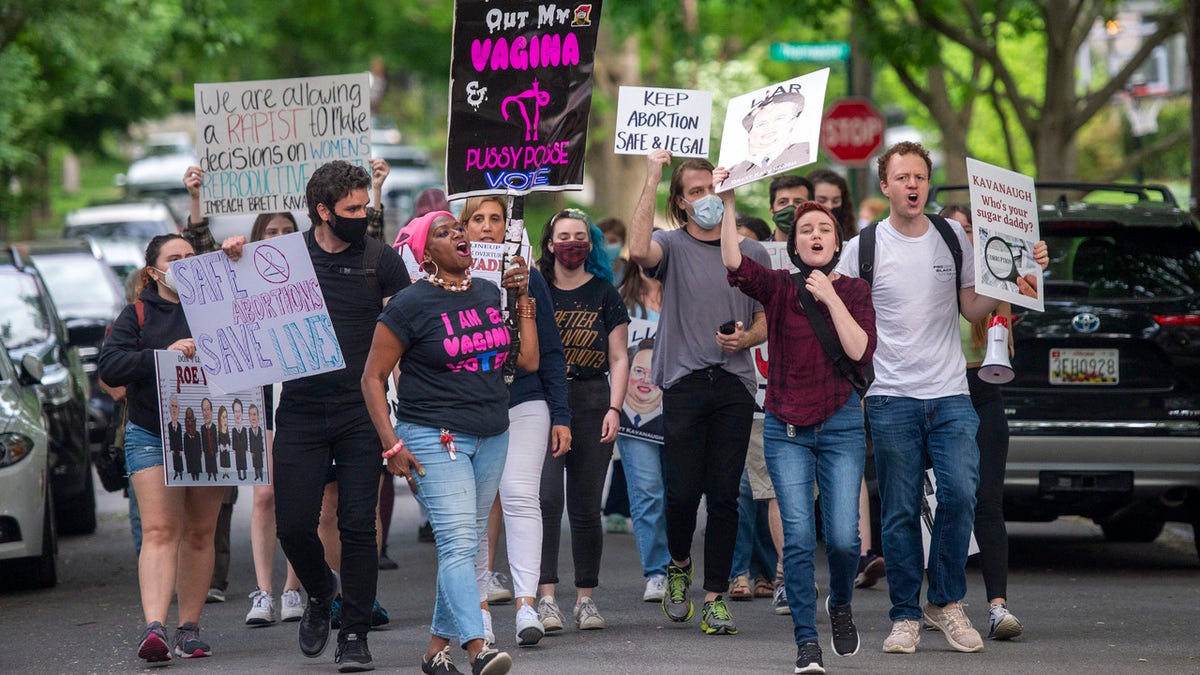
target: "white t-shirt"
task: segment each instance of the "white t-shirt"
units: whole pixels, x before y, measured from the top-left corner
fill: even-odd
[[[975,286],[975,274],[972,245],[960,224],[953,220],[949,221],[960,243],[963,253],[961,278],[958,284],[952,282],[955,270],[952,252],[931,222],[923,235],[915,238],[902,235],[885,218],[876,228],[874,278],[872,284],[872,299],[875,311],[878,342],[873,361],[875,379],[868,394],[905,397],[926,400],[954,395],[969,395],[959,331],[957,288]],[[860,239],[856,237],[844,246],[836,271],[851,277],[860,277],[858,255]]]

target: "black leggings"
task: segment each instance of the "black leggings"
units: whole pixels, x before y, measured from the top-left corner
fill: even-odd
[[[979,418],[977,441],[979,449],[979,479],[977,491],[974,530],[980,550],[979,559],[988,600],[1007,597],[1008,557],[1008,542],[1003,509],[1003,491],[1009,443],[1009,432],[999,386],[985,382],[978,377],[978,368],[969,368],[967,374],[972,402]]]

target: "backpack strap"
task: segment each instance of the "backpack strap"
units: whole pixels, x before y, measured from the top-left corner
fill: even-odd
[[[875,257],[875,246],[876,224],[870,224],[861,229],[858,236],[859,244],[858,254],[859,262],[859,276],[866,281],[869,285],[873,285],[873,277]]]
[[[864,397],[869,387],[870,383],[861,370],[847,356],[838,339],[833,335],[829,323],[818,309],[816,299],[805,289],[805,281],[799,272],[792,272],[791,278],[796,288],[798,297],[811,326],[827,357],[832,361],[836,368],[850,383],[860,398]]]
[[[961,300],[958,292],[961,285],[963,254],[961,245],[947,219],[937,214],[926,214],[950,250],[952,255],[955,268],[954,284],[955,296],[961,313]]]
[[[138,327],[140,331],[144,327],[145,319],[145,306],[143,301],[137,300],[134,304]]]

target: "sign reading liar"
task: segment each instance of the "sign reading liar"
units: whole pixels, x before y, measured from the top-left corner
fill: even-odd
[[[488,194],[582,189],[584,157],[593,77],[593,61],[602,0],[565,6],[531,3],[526,0],[456,0],[450,87],[450,112],[446,166],[447,194],[452,199]]]
[[[262,388],[256,387],[245,391],[221,394],[211,390],[204,369],[197,357],[188,358],[177,350],[155,350],[155,357],[165,478],[167,486],[262,485],[271,484],[269,450],[266,445],[264,431],[270,411],[264,409]]]
[[[712,101],[712,93],[706,91],[636,87],[620,87],[618,97],[617,124],[614,150],[618,154],[647,154],[656,149],[665,149],[674,156],[708,158]]]
[[[370,91],[367,73],[347,75],[195,85],[197,153],[204,176],[200,194],[203,215],[292,211],[306,209],[305,188],[313,170],[330,161],[340,159],[369,168],[370,148]]]
[[[209,387],[219,392],[234,391],[345,368],[345,363],[301,232],[245,245],[241,259],[233,262],[222,250],[172,262],[177,288]]]
[[[1043,312],[1043,271],[1033,258],[1033,248],[1040,238],[1034,182],[1030,177],[967,157],[970,202],[974,229],[974,265],[977,277],[975,289],[977,293]]]

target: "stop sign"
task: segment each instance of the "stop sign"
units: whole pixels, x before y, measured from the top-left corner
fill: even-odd
[[[859,97],[849,97],[836,100],[824,116],[821,132],[821,144],[827,153],[841,163],[853,165],[866,163],[864,162],[882,146],[885,123],[883,117],[867,99]]]

